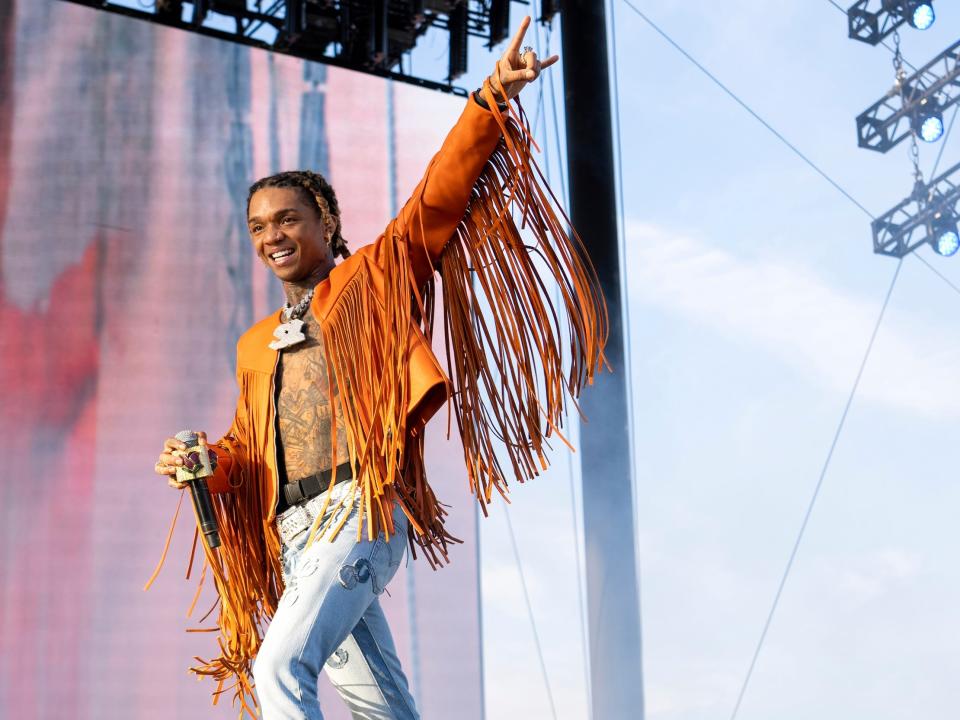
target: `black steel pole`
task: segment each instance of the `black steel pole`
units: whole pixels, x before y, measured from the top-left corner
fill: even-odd
[[[610,335],[606,353],[614,372],[601,374],[596,384],[585,389],[581,406],[588,420],[581,427],[581,454],[592,702],[593,720],[628,718],[640,720],[644,717],[639,599],[632,494],[632,468],[628,424],[628,410],[618,238],[618,222],[605,11],[603,0],[561,0],[567,155],[572,223],[583,239],[600,278],[610,312]]]

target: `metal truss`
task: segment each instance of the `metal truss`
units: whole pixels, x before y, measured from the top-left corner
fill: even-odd
[[[142,0],[135,8],[116,0],[65,0],[75,3],[226,40],[464,96],[469,92],[452,83],[467,70],[468,37],[482,37],[490,48],[505,38],[509,31],[509,6],[511,1],[527,4],[532,0]],[[448,74],[444,82],[404,72],[401,60],[431,27],[448,31],[450,42]]]
[[[955,213],[960,195],[960,162],[926,185],[919,184],[911,195],[871,223],[875,253],[899,258],[905,256],[931,240],[930,224],[935,214],[941,212]]]
[[[922,102],[931,100],[938,101],[941,113],[960,100],[960,40],[909,77],[894,86],[884,97],[858,116],[857,120],[858,146],[882,152],[887,152],[911,133],[911,116]]]
[[[850,38],[864,42],[871,45],[876,45],[907,21],[907,9],[903,0],[858,0],[847,10],[848,24],[848,34]],[[875,9],[870,9],[871,5],[880,5]]]

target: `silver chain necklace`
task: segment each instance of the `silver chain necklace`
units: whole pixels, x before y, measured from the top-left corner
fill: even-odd
[[[283,311],[284,322],[277,327],[274,331],[275,340],[270,343],[268,347],[273,350],[280,350],[297,344],[306,340],[306,337],[302,330],[304,322],[301,318],[307,310],[314,295],[314,290],[310,289],[294,307],[287,303]]]

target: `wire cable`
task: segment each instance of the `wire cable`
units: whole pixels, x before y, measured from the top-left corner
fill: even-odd
[[[508,509],[505,504],[503,507],[516,566],[520,578],[527,614],[550,707],[551,716],[556,720],[556,707],[539,636],[520,555]],[[578,533],[575,508],[572,507],[576,564],[577,568],[576,572],[581,620],[581,639],[585,644],[582,602],[583,595],[579,553]],[[535,137],[538,133],[541,117],[545,118],[544,105],[544,83],[540,82],[537,105],[532,128]],[[554,126],[558,150],[559,150],[559,134],[554,97],[553,73],[548,73],[551,87],[551,103],[553,107]],[[549,142],[543,143],[547,177],[550,178],[550,165]],[[535,8],[532,19],[538,46],[540,34]],[[550,56],[550,43],[552,28],[547,31],[544,56]],[[566,197],[566,185],[562,168],[558,160],[558,168],[563,188],[564,197]],[[571,470],[570,477],[571,498],[573,499],[573,479]],[[589,696],[590,689],[588,681],[585,688]]]
[[[912,256],[925,265],[951,288],[960,295],[960,288],[948,278],[944,275],[934,266],[922,256],[913,252]]]
[[[872,213],[858,201],[845,189],[785,137],[698,61],[629,0],[622,0],[631,9],[654,30],[712,81],[725,93],[759,122],[825,180],[868,216],[873,218]]]
[[[781,579],[732,713],[731,720],[735,720],[754,670],[805,532],[810,518],[858,387],[903,264],[902,256],[898,262],[882,305],[879,315],[829,450]],[[872,219],[873,215],[847,191],[831,178],[742,100],[643,13],[629,0],[623,0],[635,13],[744,109],[757,120],[858,208]],[[956,286],[937,272],[940,277],[956,290]],[[932,269],[926,261],[916,256]]]
[[[551,710],[551,716],[556,720],[557,716],[553,695],[546,668],[541,645],[533,613],[521,560],[509,512],[505,503],[500,503],[507,523],[511,544],[521,582],[522,590],[533,635],[538,658]]]
[[[949,137],[954,125],[957,115],[960,110],[960,105],[956,105],[954,112],[949,125],[941,141],[937,157],[930,173],[930,181],[932,182],[935,176],[941,160]]]
[[[638,493],[635,484],[636,480],[634,442],[635,423],[633,397],[632,351],[629,288],[630,264],[627,259],[622,139],[620,115],[618,55],[616,37],[616,0],[609,0],[610,16],[608,31],[611,47],[613,86],[612,91],[617,177],[617,192],[619,223],[618,242],[620,261],[620,284],[623,330],[623,346],[625,373],[625,386],[627,394],[627,418],[630,486],[633,524],[637,525],[639,517]],[[640,550],[636,529],[634,529],[634,542],[636,589],[638,608],[638,628],[642,642],[642,616],[640,592]],[[642,667],[637,682],[643,683]]]
[[[631,9],[653,29],[752,116],[812,168],[822,177],[872,220],[876,219],[874,215],[848,192],[808,158],[797,148],[747,104],[728,88],[714,75],[694,58],[665,32],[643,13],[629,0],[622,0]],[[940,272],[935,270],[926,260],[916,253],[911,254],[929,268],[951,288],[960,294],[960,289]]]
[[[780,599],[795,559],[836,447],[876,338],[886,311],[903,263],[903,258],[899,258],[865,353],[846,403],[827,455],[792,549],[754,653],[730,719],[735,720]]]

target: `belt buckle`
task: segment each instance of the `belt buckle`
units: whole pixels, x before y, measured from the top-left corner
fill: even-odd
[[[282,515],[277,521],[279,534],[284,543],[288,543],[312,525],[314,518],[303,505],[295,505]]]

